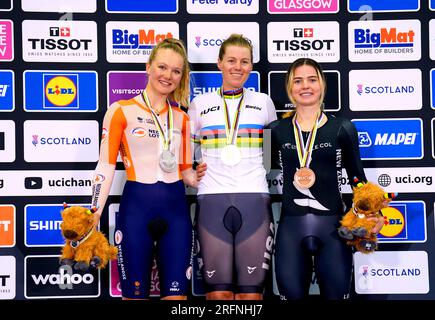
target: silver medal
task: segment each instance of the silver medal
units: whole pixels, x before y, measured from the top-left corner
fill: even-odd
[[[169,150],[163,150],[163,151],[160,156],[159,160],[159,164],[162,170],[169,173],[174,172],[177,168],[177,163],[175,155]]]

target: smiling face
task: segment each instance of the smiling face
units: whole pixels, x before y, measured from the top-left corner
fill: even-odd
[[[148,76],[148,83],[147,87],[156,95],[169,96],[178,86],[182,78],[184,65],[183,56],[170,49],[160,48],[152,62],[147,64],[146,69]]]
[[[324,89],[323,85],[315,68],[309,65],[305,65],[298,66],[294,71],[293,77],[294,78],[290,79],[290,95],[294,104],[298,107],[309,106],[320,106],[321,96]]]
[[[251,56],[251,52],[249,48],[238,46],[231,45],[226,48],[223,58],[218,60],[218,69],[222,71],[223,85],[223,90],[235,90],[243,87],[249,76],[249,75],[253,68]]]

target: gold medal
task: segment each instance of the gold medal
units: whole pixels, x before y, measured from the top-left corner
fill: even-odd
[[[230,145],[225,146],[221,151],[221,159],[224,164],[228,166],[234,166],[238,164],[241,160],[241,158],[242,158],[240,149],[235,145],[230,144]]]
[[[298,169],[294,175],[294,182],[299,188],[303,189],[307,189],[314,185],[316,179],[314,171],[307,167],[303,167]]]

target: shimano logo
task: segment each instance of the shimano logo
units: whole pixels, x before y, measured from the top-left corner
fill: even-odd
[[[29,224],[29,228],[31,231],[50,230],[61,230],[60,226],[62,222],[61,220],[57,221],[47,220],[45,221],[30,221]]]

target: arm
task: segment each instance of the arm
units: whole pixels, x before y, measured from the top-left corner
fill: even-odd
[[[92,198],[91,205],[98,208],[94,215],[94,222],[97,226],[102,213],[110,191],[116,166],[116,162],[119,149],[121,143],[122,135],[126,125],[126,120],[120,107],[114,105],[108,108],[103,121],[103,131],[100,148],[100,156],[92,181]]]

